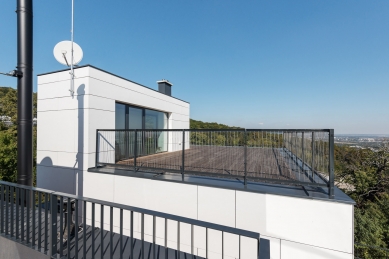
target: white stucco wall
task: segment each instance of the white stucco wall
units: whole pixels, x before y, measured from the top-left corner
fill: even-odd
[[[169,129],[189,129],[189,103],[174,98],[100,70],[90,66],[86,66],[75,69],[74,96],[70,96],[70,78],[69,71],[65,71],[42,75],[38,76],[38,103],[37,162],[37,183],[38,187],[74,194],[88,196],[83,191],[85,185],[94,183],[85,181],[84,175],[88,168],[95,166],[96,129],[115,129],[115,101],[170,113],[169,124]]]
[[[338,259],[353,259],[353,205],[349,204],[330,201],[291,197],[271,194],[258,193],[173,182],[153,180],[140,178],[94,173],[86,173],[86,178],[93,179],[96,185],[92,188],[85,190],[89,195],[112,202],[158,211],[256,232],[261,234],[262,248],[269,251],[263,258],[280,259],[299,258],[314,259],[312,258],[325,259],[331,258]],[[213,230],[209,237],[209,258],[221,258],[221,233]],[[225,258],[238,258],[237,236],[226,235],[224,239],[225,243]],[[195,255],[205,256],[205,229],[195,228]],[[256,245],[253,239],[242,239],[242,258],[255,258]],[[182,251],[190,252],[190,228],[181,227],[181,246]],[[177,223],[171,221],[168,225],[169,241],[169,247],[173,249],[177,248],[176,229]],[[164,245],[164,223],[161,219],[157,224],[157,243]],[[151,241],[152,223],[151,218],[145,221],[145,241]],[[140,238],[140,216],[136,215],[134,227],[135,237]],[[129,235],[129,216],[125,214],[124,221],[124,233]],[[115,232],[119,231],[118,211],[114,211],[114,218]],[[100,218],[96,216],[96,226],[100,226]],[[96,215],[100,215],[100,210],[96,206]],[[105,215],[109,214],[109,208],[106,208]],[[90,220],[90,206],[87,215]],[[109,222],[107,215],[103,221]],[[110,225],[106,225],[107,231]]]

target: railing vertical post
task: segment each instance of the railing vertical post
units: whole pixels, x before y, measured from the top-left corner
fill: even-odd
[[[304,150],[305,152],[304,145],[304,130],[302,133],[302,158],[301,156],[302,162],[302,172],[304,176],[305,174],[305,169],[304,171],[305,165],[305,157]]]
[[[153,215],[153,243],[152,247],[153,253],[153,259],[156,259],[156,217],[157,216]]]
[[[5,217],[9,215],[5,215],[4,205],[4,201],[5,195],[4,185],[2,184],[0,187],[0,209],[1,207],[0,214],[0,233],[3,233],[4,231],[4,225]]]
[[[182,164],[181,169],[182,179],[184,182],[184,175],[185,159],[185,130],[183,130],[182,133]]]
[[[96,129],[96,140],[95,155],[95,168],[99,167],[98,166],[98,147],[99,149],[98,136],[99,131],[100,130]]]
[[[119,249],[120,247],[119,253],[120,259],[123,259],[123,209],[120,209],[120,244]],[[131,245],[132,247],[132,244]]]
[[[35,248],[35,242],[36,232],[35,228],[36,224],[36,212],[35,199],[36,193],[33,189],[31,192],[31,196],[32,204],[31,202],[32,216],[32,226],[31,235],[32,247]]]
[[[329,132],[329,181],[328,185],[329,183],[328,189],[329,187],[328,193],[329,191],[329,198],[332,199],[334,198],[334,129],[330,129]]]
[[[15,235],[16,239],[19,239],[19,223],[20,217],[19,213],[20,201],[20,188],[16,187],[15,190],[16,199],[15,200],[16,210],[15,221],[16,219],[15,226]],[[14,213],[13,211],[12,213]]]
[[[245,128],[244,135],[244,185],[247,186],[247,131]]]
[[[111,205],[110,210],[110,230],[109,234],[110,240],[109,244],[110,248],[110,259],[114,258],[113,257],[113,208]],[[122,239],[122,235],[121,234],[120,239]],[[122,231],[121,228],[120,230]]]
[[[260,238],[258,238],[257,241],[257,259],[259,259],[260,253]]]
[[[124,131],[124,138],[125,154],[125,158],[128,159],[129,159],[129,152],[130,154],[129,149],[130,142],[129,137],[129,131]]]
[[[57,252],[57,212],[58,208],[57,195],[53,194],[51,194],[50,201],[50,222],[49,227],[50,225],[49,238],[49,254],[50,258],[54,257]],[[62,242],[62,240],[59,241]]]
[[[75,255],[74,259],[78,259],[78,246],[79,238],[78,234],[79,230],[79,210],[78,205],[79,207],[78,201],[76,198],[75,203],[75,232],[74,230],[75,238],[74,247]]]
[[[314,169],[315,163],[314,165],[315,159],[314,160],[315,151],[314,153],[315,147],[315,135],[313,131],[312,133],[312,148],[311,146],[312,152],[312,157],[311,168],[312,180],[314,180]]]
[[[169,258],[168,257],[168,244],[167,240],[168,236],[168,222],[166,217],[165,219],[165,234],[164,232],[165,236],[164,240],[165,252],[165,259]]]
[[[134,172],[136,172],[137,168],[136,170],[137,162],[136,160],[137,156],[137,145],[138,147],[137,138],[137,131],[135,128],[134,135],[135,133],[134,140]]]

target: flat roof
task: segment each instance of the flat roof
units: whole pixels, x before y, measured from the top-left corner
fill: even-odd
[[[89,64],[85,64],[87,65],[77,66],[73,68],[75,69],[87,67],[90,67],[103,72],[119,78],[127,81],[133,83],[151,90],[164,95],[178,100],[189,104],[189,102],[183,100],[175,97],[173,96],[166,95],[160,92],[159,91],[144,85],[138,83],[123,77],[119,76],[115,74],[102,69]],[[71,69],[69,68],[65,68],[67,69],[57,70],[55,71],[38,74],[37,76],[41,76],[45,75],[52,74],[60,72],[68,71]]]
[[[343,203],[355,205],[355,201],[338,188],[334,186],[334,198],[330,199],[326,193],[319,187],[298,186],[290,185],[265,183],[248,181],[246,187],[242,180],[237,179],[209,177],[185,174],[184,179],[183,179],[181,174],[167,172],[163,174],[154,172],[140,171],[134,172],[133,170],[109,167],[102,167],[94,168],[88,168],[88,172],[113,175],[132,177],[161,181],[166,181],[194,185],[234,190],[257,193],[269,194],[308,199],[320,200],[322,201]]]

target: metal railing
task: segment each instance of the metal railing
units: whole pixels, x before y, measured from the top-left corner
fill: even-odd
[[[136,172],[142,169],[163,172],[181,173],[184,180],[184,174],[193,174],[217,177],[240,178],[246,186],[248,180],[265,182],[317,187],[327,191],[330,198],[334,198],[334,133],[333,129],[314,130],[310,129],[274,130],[262,129],[215,130],[184,129],[186,130],[97,130],[96,137],[96,166],[112,166],[130,168]]]
[[[190,251],[185,251],[194,258],[194,240],[198,238],[205,241],[205,258],[208,258],[209,250],[209,231],[221,231],[221,241],[222,247],[220,253],[224,259],[225,250],[224,246],[226,236],[230,234],[239,237],[236,245],[239,250],[238,255],[241,259],[241,237],[246,237],[256,242],[255,250],[251,252],[259,259],[259,250],[260,234],[258,233],[164,213],[130,206],[41,189],[0,181],[0,235],[5,236],[48,255],[52,258],[93,258],[97,256],[101,258],[122,258],[125,253],[127,258],[134,258],[134,245],[125,246],[125,232],[128,233],[129,244],[133,244],[138,236],[141,243],[140,253],[142,258],[157,258],[156,247],[156,238],[163,239],[164,253],[164,258],[168,258],[168,249],[173,249],[168,244],[172,223],[176,229],[176,245],[177,257],[180,258],[181,237],[185,234],[184,225],[189,226],[190,242]],[[150,244],[151,254],[145,254],[146,234],[151,238]],[[156,234],[157,220],[162,223],[163,233],[162,237]],[[113,241],[114,235],[118,235],[119,242],[116,246]],[[146,217],[151,217],[151,224],[145,224]],[[135,224],[139,224],[140,232],[134,234],[136,228]],[[199,228],[205,230],[204,237],[200,232],[196,233]],[[101,235],[95,232],[99,230]],[[151,229],[148,233],[146,228]]]

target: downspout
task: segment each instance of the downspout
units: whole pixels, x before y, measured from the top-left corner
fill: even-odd
[[[22,73],[17,80],[17,90],[18,94],[17,111],[17,167],[17,182],[23,185],[32,186],[33,182],[32,172],[33,174],[33,0],[17,0],[17,67],[17,71]]]

